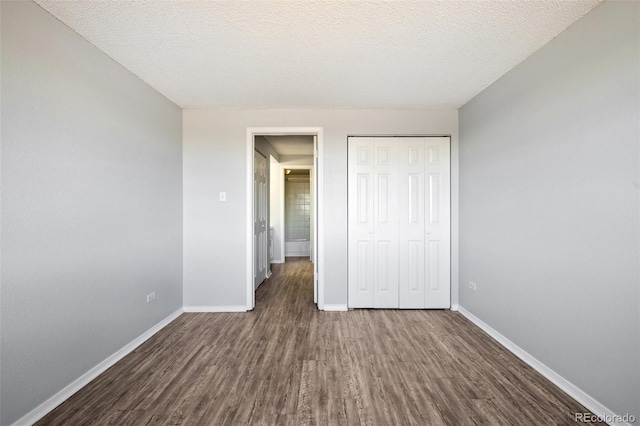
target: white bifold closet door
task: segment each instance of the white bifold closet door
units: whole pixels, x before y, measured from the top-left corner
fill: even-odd
[[[450,308],[450,141],[449,137],[349,137],[349,173],[348,177],[349,217],[349,308]]]

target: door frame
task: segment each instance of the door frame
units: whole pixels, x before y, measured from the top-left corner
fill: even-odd
[[[253,235],[254,221],[254,166],[255,136],[309,135],[316,136],[314,178],[315,191],[317,201],[315,205],[316,232],[314,256],[314,279],[318,292],[317,305],[319,310],[324,310],[324,220],[320,210],[323,205],[323,127],[247,127],[246,134],[246,148],[247,170],[246,180],[247,184],[247,196],[246,241],[247,245],[246,260],[246,307],[248,311],[255,307],[254,273],[254,239]]]

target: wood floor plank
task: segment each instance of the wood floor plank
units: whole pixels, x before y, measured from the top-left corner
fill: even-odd
[[[108,416],[99,419],[95,421],[94,425],[115,426],[134,426],[142,424],[146,424],[141,420],[145,413],[146,412],[139,410],[113,410]]]
[[[587,410],[521,361],[461,315],[453,311],[399,310],[357,310],[346,312],[319,312],[313,302],[313,268],[308,259],[288,258],[286,264],[272,265],[272,276],[262,284],[256,294],[256,308],[248,313],[185,313],[42,419],[37,425],[395,425],[505,425],[574,424],[573,413]]]

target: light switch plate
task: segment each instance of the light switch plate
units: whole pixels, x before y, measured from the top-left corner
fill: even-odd
[[[220,192],[219,195],[219,201],[223,202],[226,201],[226,192]]]

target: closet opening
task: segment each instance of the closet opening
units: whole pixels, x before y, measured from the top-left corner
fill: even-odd
[[[450,136],[417,137],[413,136],[399,137],[348,137],[348,308],[448,309],[451,305],[451,267]]]

